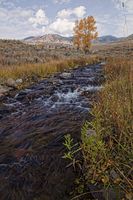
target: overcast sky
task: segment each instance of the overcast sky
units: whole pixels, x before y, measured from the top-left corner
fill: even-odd
[[[95,17],[97,24],[98,31],[100,36],[105,35],[123,36],[133,34],[133,0],[0,0],[0,38],[14,38],[19,39],[24,38],[28,36],[32,36],[41,35],[48,33],[52,33],[59,34],[65,36],[72,36],[75,20],[91,15]],[[127,27],[126,29],[125,22],[125,17],[126,15]],[[122,2],[126,3],[122,9]]]

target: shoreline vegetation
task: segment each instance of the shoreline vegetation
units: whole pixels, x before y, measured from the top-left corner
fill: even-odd
[[[103,89],[99,92],[98,97],[98,101],[94,104],[94,108],[92,110],[92,114],[95,118],[89,123],[87,121],[82,130],[81,139],[82,137],[82,143],[81,145],[83,156],[85,171],[85,179],[88,184],[98,185],[102,185],[103,190],[101,191],[105,193],[105,199],[110,199],[113,194],[118,195],[117,199],[125,199],[129,200],[133,199],[133,170],[132,166],[133,162],[133,139],[132,135],[133,131],[133,124],[132,126],[133,118],[133,60],[124,58],[107,58],[107,63],[104,67],[104,71],[106,79]]]
[[[74,58],[67,58],[55,60],[54,59],[48,62],[41,64],[24,64],[21,66],[5,66],[0,68],[0,84],[6,85],[7,82],[10,78],[14,80],[21,79],[22,79],[22,83],[18,86],[21,88],[23,88],[29,85],[53,74],[59,72],[63,72],[63,71],[75,68],[79,66],[86,65],[95,64],[99,62],[100,60],[101,59],[97,56],[88,56],[90,57],[85,56],[84,57]]]

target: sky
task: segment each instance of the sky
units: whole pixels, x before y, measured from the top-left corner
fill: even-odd
[[[113,35],[119,37],[127,36],[128,35],[133,34],[133,0],[0,0],[0,38],[7,39],[22,39],[26,37],[33,36],[37,36],[51,33],[58,34],[65,36],[72,36],[75,23],[75,21],[88,16],[92,16],[96,19],[99,36],[108,35]]]

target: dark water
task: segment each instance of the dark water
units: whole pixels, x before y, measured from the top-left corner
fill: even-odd
[[[86,119],[90,119],[89,112],[96,97],[96,92],[101,88],[101,84],[103,80],[102,70],[100,65],[93,66],[87,66],[78,68],[71,71],[54,75],[50,78],[44,80],[39,83],[21,91],[13,97],[7,97],[0,107],[0,186],[0,200],[32,200],[30,199],[38,200],[65,200],[69,199],[69,192],[71,191],[75,177],[75,173],[72,168],[66,168],[67,162],[62,159],[63,154],[65,149],[62,144],[64,139],[64,135],[70,133],[75,140],[79,140],[81,127]]]

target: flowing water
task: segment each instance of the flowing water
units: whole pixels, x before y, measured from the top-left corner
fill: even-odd
[[[58,73],[26,89],[21,91],[17,94],[8,96],[3,101],[0,107],[0,200],[32,200],[30,199],[38,200],[69,200],[69,193],[72,189],[75,177],[75,173],[72,167],[70,168],[66,168],[67,162],[62,157],[65,150],[62,144],[64,140],[64,135],[69,133],[76,141],[80,139],[80,131],[85,120],[90,120],[91,117],[89,112],[92,107],[93,102],[96,98],[96,92],[100,90],[104,78],[103,77],[102,70],[100,65],[80,67],[63,73]]]

